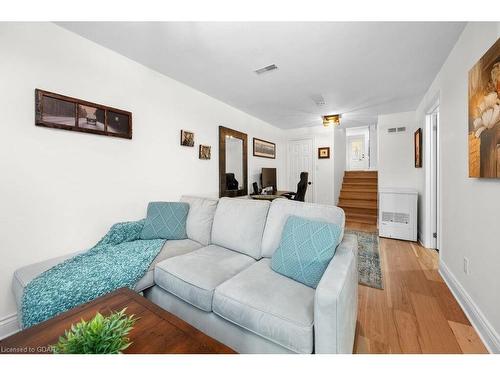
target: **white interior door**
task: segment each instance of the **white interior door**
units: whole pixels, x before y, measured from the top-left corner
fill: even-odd
[[[313,143],[311,139],[305,139],[303,140],[299,140],[289,141],[288,146],[288,185],[290,190],[295,191],[300,178],[300,172],[308,172],[308,178],[309,184],[306,192],[305,199],[306,202],[314,202],[314,192],[312,187],[313,181]]]
[[[352,136],[348,137],[347,144],[347,152],[348,170],[365,170],[369,169],[369,161],[368,156],[366,152],[366,139],[364,135],[357,136]]]

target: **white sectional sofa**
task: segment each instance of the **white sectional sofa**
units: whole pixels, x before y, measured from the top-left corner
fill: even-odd
[[[143,291],[147,298],[212,337],[241,353],[352,353],[357,313],[357,241],[355,236],[344,235],[316,290],[279,274],[270,269],[270,260],[280,241],[282,231],[287,218],[292,215],[332,222],[344,226],[344,213],[339,207],[311,204],[280,199],[270,202],[232,198],[210,199],[184,196],[181,200],[191,204],[187,220],[187,240],[167,241],[148,272],[136,285],[136,291]],[[18,305],[24,288],[31,279],[71,255],[22,268],[15,272],[13,288]]]

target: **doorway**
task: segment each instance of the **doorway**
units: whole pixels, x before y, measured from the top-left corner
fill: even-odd
[[[300,140],[293,140],[288,142],[288,161],[287,165],[288,173],[288,183],[289,189],[295,191],[300,178],[300,172],[308,172],[308,187],[306,191],[305,200],[307,202],[314,202],[314,194],[313,183],[314,179],[313,170],[313,139],[302,139]]]
[[[369,127],[358,127],[354,128],[346,128],[346,169],[351,171],[362,170],[366,170],[370,169],[370,134]]]

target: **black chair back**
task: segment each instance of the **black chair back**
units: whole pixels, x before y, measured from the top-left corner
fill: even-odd
[[[239,186],[238,182],[235,178],[234,173],[226,173],[226,189],[229,190],[238,190],[238,186]]]
[[[300,175],[300,180],[297,186],[297,191],[293,199],[294,200],[304,202],[308,184],[308,172],[301,172]]]

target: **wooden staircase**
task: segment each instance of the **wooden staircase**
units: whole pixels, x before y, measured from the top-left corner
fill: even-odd
[[[346,226],[354,227],[362,225],[371,225],[376,226],[377,222],[378,208],[378,198],[377,194],[378,182],[378,171],[345,171],[343,182],[339,198],[338,206],[344,210],[346,215]]]

